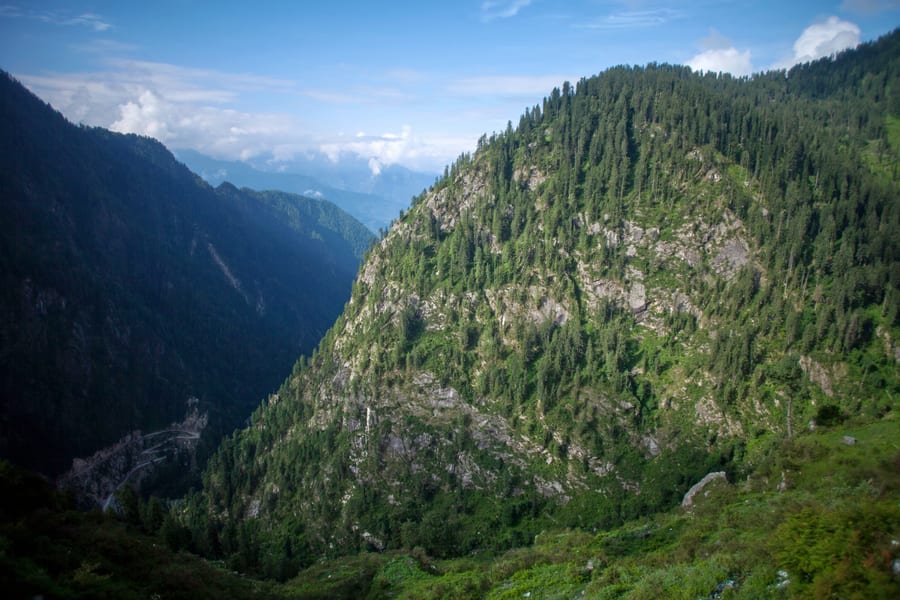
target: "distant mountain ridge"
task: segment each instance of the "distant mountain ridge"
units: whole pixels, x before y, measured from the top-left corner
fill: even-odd
[[[343,160],[335,163],[323,157],[280,164],[277,171],[268,167],[259,159],[249,162],[218,160],[191,150],[183,149],[176,152],[176,156],[213,186],[228,181],[238,187],[247,187],[256,190],[278,190],[331,201],[353,216],[375,232],[386,229],[390,223],[409,207],[411,199],[432,184],[435,177],[429,174],[416,172],[394,165],[384,167],[376,176],[361,161]]]
[[[7,74],[0,77],[0,200],[4,211],[0,237],[0,455],[52,476],[69,467],[73,457],[85,457],[134,430],[155,430],[184,419],[189,398],[200,400],[193,409],[210,414],[204,453],[226,432],[239,424],[284,375],[297,355],[313,348],[345,303],[361,257],[373,239],[370,231],[331,203],[292,195],[243,191],[228,185],[213,189],[179,162],[156,140],[72,125]]]

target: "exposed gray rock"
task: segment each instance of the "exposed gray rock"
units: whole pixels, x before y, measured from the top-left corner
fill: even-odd
[[[832,384],[832,379],[823,365],[814,360],[808,356],[801,356],[799,362],[801,370],[805,373],[812,383],[817,384],[822,390],[825,395],[832,398],[834,394]]]
[[[783,469],[781,473],[781,478],[779,483],[776,489],[780,492],[784,492],[790,488],[790,483],[786,475],[786,473]]]
[[[529,169],[519,168],[513,173],[513,178],[517,183],[524,184],[528,189],[532,191],[536,190],[546,177],[537,166],[531,165]]]
[[[539,323],[547,320],[551,320],[556,324],[563,324],[571,317],[565,307],[554,299],[546,296],[542,296],[538,308],[531,312],[531,316],[534,321]]]
[[[721,480],[727,483],[727,476],[725,472],[713,472],[708,474],[702,479],[688,490],[683,499],[682,504],[684,508],[692,506],[693,504],[694,497],[704,489],[707,485],[716,480],[722,479]]]
[[[784,570],[779,570],[777,573],[777,581],[775,585],[776,589],[781,589],[787,586],[791,583],[788,572]]]
[[[62,489],[73,490],[80,505],[107,509],[115,505],[115,491],[127,484],[140,488],[140,482],[161,465],[176,460],[185,462],[188,468],[196,468],[194,453],[202,432],[207,423],[207,414],[198,412],[196,397],[188,400],[188,414],[181,423],[174,423],[162,430],[145,434],[140,431],[133,431],[111,446],[100,450],[87,459],[77,458],[73,460],[72,468],[58,479],[57,485]]]
[[[639,282],[634,282],[631,286],[628,296],[628,304],[632,311],[635,314],[645,311],[647,307],[646,290],[644,285]]]
[[[650,456],[655,457],[659,456],[661,452],[658,441],[652,436],[646,435],[641,440],[643,446],[649,454]]]
[[[379,552],[384,551],[385,547],[385,543],[379,538],[367,531],[364,531],[361,535],[362,540],[367,544],[371,545],[374,548]]]
[[[715,272],[728,278],[730,278],[743,266],[749,261],[749,249],[747,243],[743,240],[739,238],[732,238],[727,240],[719,247],[715,257],[712,262],[712,267]]]

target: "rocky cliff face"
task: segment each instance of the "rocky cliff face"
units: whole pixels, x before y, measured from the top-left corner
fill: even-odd
[[[269,552],[289,540],[303,539],[314,552],[345,551],[368,546],[424,546],[437,556],[517,543],[547,522],[592,527],[679,503],[687,489],[712,470],[737,474],[753,460],[753,445],[805,425],[824,404],[850,412],[893,410],[893,401],[876,387],[897,388],[896,361],[874,331],[897,332],[892,292],[897,242],[884,233],[898,228],[897,181],[837,145],[837,133],[820,129],[816,146],[798,134],[836,106],[884,118],[883,107],[808,99],[803,82],[820,75],[815,69],[750,81],[704,78],[678,68],[617,69],[555,93],[523,116],[517,129],[483,140],[474,156],[462,156],[443,179],[423,195],[368,256],[345,311],[311,358],[300,361],[287,381],[254,416],[252,425],[221,448],[205,477],[204,495],[188,510],[256,531]],[[854,352],[870,353],[880,377],[875,389],[857,377],[833,377]],[[841,249],[852,245],[869,257],[842,270]],[[871,229],[852,226],[860,213],[881,224]],[[864,147],[879,133],[855,133]]]
[[[198,411],[198,399],[192,398],[187,401],[187,413],[183,421],[171,424],[162,430],[144,433],[139,430],[132,431],[114,444],[96,452],[90,457],[73,459],[72,468],[57,479],[58,488],[73,492],[77,504],[85,508],[98,508],[106,510],[116,506],[116,492],[127,485],[140,490],[142,483],[166,471],[175,471],[179,473],[172,479],[178,479],[199,469],[196,453],[202,433],[208,422],[208,415]]]
[[[684,441],[722,435],[732,439],[743,431],[743,420],[720,407],[714,396],[717,378],[703,365],[679,366],[677,374],[652,378],[657,409],[643,406],[630,385],[619,391],[607,381],[585,381],[573,386],[569,379],[580,375],[586,352],[585,328],[611,312],[622,329],[610,327],[610,353],[629,353],[628,345],[654,344],[681,333],[673,322],[678,317],[698,323],[690,336],[682,335],[681,345],[700,354],[722,323],[708,311],[695,283],[702,277],[714,285],[727,285],[754,256],[740,222],[718,198],[719,213],[712,225],[689,213],[669,222],[663,234],[655,221],[588,222],[572,225],[590,240],[582,249],[559,239],[549,240],[550,252],[565,258],[569,267],[559,272],[525,260],[511,281],[489,286],[417,286],[400,272],[393,257],[398,250],[424,245],[419,256],[440,252],[425,225],[438,229],[436,237],[451,236],[456,227],[468,227],[487,242],[478,249],[500,258],[503,252],[492,244],[490,225],[473,217],[473,206],[490,202],[490,191],[468,172],[425,196],[413,214],[392,229],[366,263],[345,313],[332,331],[333,347],[272,398],[257,427],[268,427],[267,412],[293,396],[303,403],[303,417],[279,443],[289,444],[313,430],[338,432],[350,476],[341,482],[340,497],[349,500],[363,488],[374,488],[390,503],[400,504],[410,493],[410,478],[494,493],[502,476],[520,479],[512,494],[528,490],[561,505],[580,492],[619,486],[638,494],[642,488],[638,471],[620,468],[601,440],[608,439],[634,450],[636,461],[674,452]],[[649,380],[649,364],[624,357],[631,380]],[[625,270],[612,272],[602,255],[611,250],[625,253]],[[755,415],[755,422],[781,421],[777,408],[769,405]],[[552,357],[546,346],[569,334],[572,347]],[[438,263],[425,270],[436,280],[446,275]],[[266,503],[266,486],[259,486],[250,498]],[[510,387],[520,386],[522,398],[509,402]],[[509,376],[493,385],[489,379],[506,370]],[[551,374],[552,362],[567,363]],[[516,381],[510,370],[521,364]],[[586,421],[594,431],[581,434]],[[469,168],[478,171],[478,158]]]

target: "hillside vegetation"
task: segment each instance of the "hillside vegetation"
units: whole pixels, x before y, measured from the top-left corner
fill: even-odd
[[[767,467],[817,444],[793,440],[810,429],[859,419],[896,440],[900,321],[899,200],[900,33],[835,57],[742,80],[673,66],[621,67],[558,89],[501,133],[482,138],[474,154],[461,156],[368,253],[345,311],[311,356],[301,358],[286,381],[254,414],[251,425],[224,442],[204,473],[204,486],[178,509],[178,520],[192,534],[188,547],[242,570],[284,580],[320,559],[358,553],[419,548],[423,556],[446,561],[525,546],[548,529],[573,528],[573,532],[540,538],[523,556],[539,556],[543,543],[584,548],[552,561],[537,560],[518,580],[494,579],[478,565],[451,568],[438,576],[400,558],[395,576],[409,592],[473,577],[480,592],[514,596],[533,578],[587,587],[600,596],[617,585],[641,598],[678,577],[706,586],[734,579],[753,591],[784,565],[795,591],[817,583],[818,572],[838,570],[831,547],[817,546],[806,557],[787,540],[793,535],[855,530],[851,523],[871,522],[853,545],[871,535],[885,554],[871,559],[872,581],[893,582],[887,564],[898,552],[884,540],[896,538],[896,489],[872,482],[884,504],[871,505],[856,479],[834,505],[822,498],[794,512],[777,501],[780,473]],[[667,512],[710,471],[724,471],[731,482],[751,481],[742,495],[724,491],[713,511],[696,513],[712,528],[733,517],[734,539],[696,536],[688,518]],[[591,572],[582,562],[621,546],[639,554]],[[755,546],[767,522],[782,546]],[[656,552],[662,548],[684,548],[667,562]],[[782,556],[762,570],[762,551]]]
[[[900,452],[894,415],[877,421],[863,420],[772,443],[759,466],[742,482],[712,484],[696,495],[692,506],[644,516],[607,530],[593,531],[549,526],[525,546],[498,553],[481,552],[447,560],[430,556],[421,548],[352,555],[318,562],[281,584],[237,575],[222,562],[208,562],[184,551],[172,552],[190,537],[157,503],[123,502],[126,509],[120,518],[67,510],[65,500],[52,494],[43,483],[0,463],[0,582],[13,597],[98,598],[367,598],[452,599],[553,598],[835,598],[892,599],[900,592],[900,581],[893,570],[899,555],[896,542],[900,529]]]
[[[366,254],[343,314],[254,412],[248,426],[225,439],[206,464],[200,489],[169,505],[120,489],[118,516],[73,512],[68,496],[50,490],[42,480],[0,461],[0,584],[24,597],[521,598],[896,598],[900,593],[900,379],[900,31],[833,58],[740,80],[669,65],[618,67],[563,87],[454,162]],[[80,128],[43,126],[60,117],[42,113],[9,137],[3,156],[30,166],[28,135],[69,149],[55,166],[19,179],[20,167],[0,171],[1,189],[54,190],[31,218],[14,201],[0,260],[12,283],[3,287],[13,319],[26,290],[45,290],[29,305],[43,328],[52,314],[73,334],[38,336],[63,354],[36,354],[66,366],[88,320],[66,321],[74,301],[59,302],[22,269],[65,277],[68,263],[79,295],[119,298],[149,282],[178,318],[171,327],[201,335],[225,354],[230,371],[212,370],[206,380],[225,387],[243,379],[270,326],[251,302],[266,284],[320,299],[315,282],[283,278],[292,265],[311,275],[330,265],[271,246],[257,254],[245,238],[247,222],[267,224],[268,243],[302,230],[311,241],[343,232],[340,222],[309,232],[300,216],[317,208],[277,193],[249,193],[225,184],[215,191],[182,170],[155,142]],[[114,144],[87,170],[98,181],[137,181],[129,193],[110,192],[88,206],[67,203],[81,189],[63,176],[107,142]],[[141,226],[123,227],[111,207],[163,181],[177,199],[197,195],[198,205],[137,203]],[[137,264],[148,268],[117,287],[94,286],[97,272]],[[131,347],[142,348],[134,315],[115,304],[97,312],[133,328]],[[178,313],[178,309],[207,304],[232,310],[228,319]],[[84,213],[99,232],[84,249],[73,240]],[[142,240],[123,258],[97,250],[118,248],[125,238]],[[124,381],[92,370],[110,395]],[[151,382],[183,371],[160,361]],[[253,272],[267,260],[280,270],[265,281]],[[197,271],[167,262],[187,250]],[[55,370],[20,362],[38,380]],[[36,229],[27,218],[62,224],[57,230]],[[180,296],[169,289],[208,290],[209,296]],[[222,238],[197,223],[219,222]],[[224,206],[236,206],[242,218],[223,216]],[[89,147],[69,145],[70,138],[94,140]],[[33,242],[29,232],[56,232]],[[18,248],[45,248],[31,257]]]

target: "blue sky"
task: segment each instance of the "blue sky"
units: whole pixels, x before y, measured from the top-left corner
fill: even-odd
[[[664,0],[476,0],[397,2],[322,0],[314,2],[196,2],[192,0],[24,2],[0,3],[0,65],[74,121],[154,136],[172,149],[191,148],[224,159],[268,158],[276,163],[309,153],[323,153],[335,159],[358,154],[367,159],[374,172],[391,163],[436,173],[462,152],[473,150],[479,135],[503,129],[565,80],[574,81],[618,64],[677,63],[740,75],[787,66],[877,38],[900,25],[900,0],[695,0],[687,3]]]

